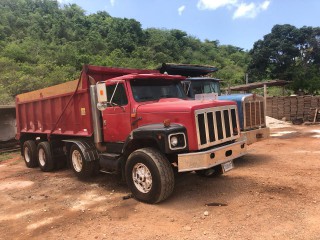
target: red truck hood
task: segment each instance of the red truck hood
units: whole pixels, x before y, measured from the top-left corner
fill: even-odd
[[[199,100],[184,100],[176,98],[170,98],[166,99],[161,99],[157,102],[143,104],[141,105],[137,108],[137,112],[138,114],[149,113],[163,113],[174,112],[176,113],[181,112],[185,113],[193,111],[198,109],[202,109],[222,106],[231,105],[236,105],[236,103],[232,101],[226,100],[207,100],[203,101]]]
[[[136,108],[137,115],[137,119],[141,119],[137,122],[136,128],[145,125],[158,123],[163,124],[164,120],[168,120],[172,123],[179,124],[183,126],[187,129],[188,146],[190,151],[198,150],[197,135],[196,129],[195,114],[194,112],[199,109],[203,109],[231,105],[236,105],[235,102],[226,100],[222,101],[218,100],[208,100],[204,101],[196,100],[185,100],[174,98],[162,99],[157,102],[151,102],[142,104]]]

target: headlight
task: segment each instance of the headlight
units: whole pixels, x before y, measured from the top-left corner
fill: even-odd
[[[187,145],[186,140],[185,134],[181,132],[182,133],[175,133],[171,134],[168,136],[169,144],[169,148],[172,150],[184,149],[186,146]]]
[[[176,147],[178,144],[178,138],[176,136],[172,136],[170,140],[170,143],[172,147]]]

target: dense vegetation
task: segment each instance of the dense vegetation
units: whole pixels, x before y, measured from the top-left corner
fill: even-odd
[[[248,67],[248,71],[252,80],[273,79],[280,79],[292,81],[291,87],[293,91],[297,91],[300,89],[310,94],[317,93],[320,89],[320,28],[307,27],[297,28],[291,25],[286,24],[284,25],[275,25],[269,34],[265,35],[263,39],[255,42],[253,49],[249,52],[252,59]]]
[[[238,83],[242,81],[249,58],[248,53],[239,48],[232,46],[220,46],[218,41],[202,41],[180,30],[148,29],[142,29],[140,23],[133,19],[125,19],[111,17],[107,12],[99,12],[95,14],[86,15],[83,9],[74,4],[63,6],[59,6],[58,2],[53,0],[0,0],[0,101],[6,102],[17,94],[62,82],[68,80],[76,78],[83,64],[102,65],[120,67],[147,68],[153,69],[159,66],[164,62],[187,63],[214,65],[221,69],[216,76],[229,80],[233,83]]]
[[[244,83],[244,74],[249,70],[249,78],[254,81],[277,78],[289,80],[294,80],[294,89],[307,89],[310,93],[320,89],[319,70],[320,57],[319,52],[319,29],[308,27],[298,29],[289,25],[277,25],[273,28],[271,33],[255,43],[254,47],[249,53],[235,46],[227,45],[220,45],[218,40],[208,40],[202,41],[180,30],[154,29],[156,28],[143,29],[138,21],[131,19],[114,18],[104,11],[86,15],[84,10],[74,4],[62,6],[55,0],[0,0],[0,104],[11,102],[16,94],[29,91],[77,78],[83,64],[153,69],[166,62],[214,65],[220,69],[214,76],[222,79],[232,85]]]

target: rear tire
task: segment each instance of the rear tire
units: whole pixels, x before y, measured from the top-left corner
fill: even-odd
[[[137,150],[130,154],[126,163],[125,170],[125,174],[127,183],[135,198],[140,201],[148,203],[157,203],[162,201],[166,199],[170,196],[173,191],[174,187],[174,175],[172,167],[166,157],[157,150],[153,148],[143,148]]]
[[[37,147],[34,141],[32,140],[28,140],[23,143],[23,147],[22,151],[24,160],[27,167],[30,168],[34,168],[38,166],[37,155]]]
[[[70,163],[71,167],[78,178],[82,179],[86,179],[93,176],[96,173],[97,163],[96,161],[86,161],[84,156],[80,148],[75,144],[73,144],[70,149]]]
[[[52,156],[50,143],[46,141],[39,143],[37,149],[38,161],[40,169],[45,172],[49,172],[54,170],[55,166],[55,164],[53,156]]]

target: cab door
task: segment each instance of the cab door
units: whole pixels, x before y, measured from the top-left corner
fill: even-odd
[[[128,100],[126,85],[122,82],[115,82],[110,84],[108,82],[106,87],[107,89],[108,102],[107,107],[102,113],[103,120],[103,124],[104,142],[124,142],[129,135],[131,131],[130,109],[130,104]]]

